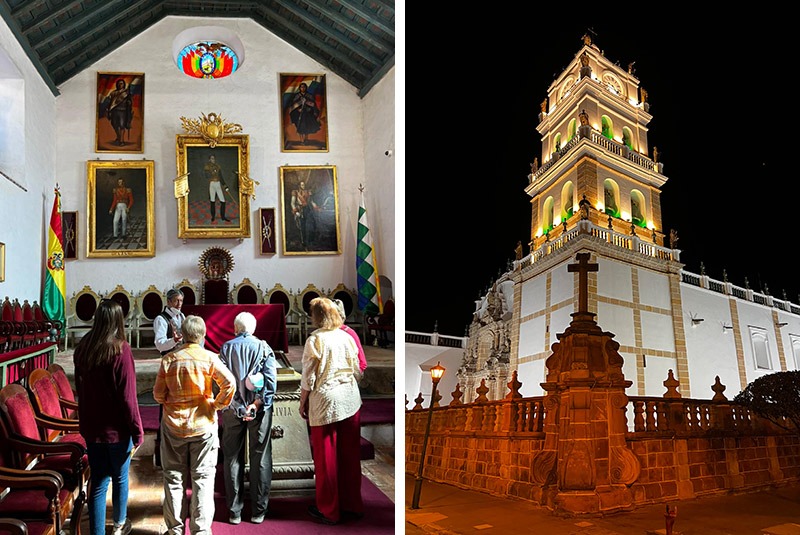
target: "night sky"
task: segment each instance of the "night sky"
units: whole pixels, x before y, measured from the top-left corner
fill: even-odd
[[[509,5],[493,14],[466,13],[467,20],[456,24],[452,12],[407,19],[408,36],[405,121],[407,154],[405,160],[405,331],[431,332],[437,320],[439,334],[462,336],[471,321],[474,303],[512,259],[517,241],[530,241],[530,199],[524,191],[534,156],[542,162],[540,134],[536,131],[540,103],[547,95],[547,88],[580,49],[584,32],[594,30],[594,43],[613,61],[625,68],[634,60],[634,73],[647,91],[650,105],[649,145],[657,147],[666,180],[661,197],[663,232],[677,230],[684,270],[699,274],[701,261],[709,278],[722,280],[724,268],[731,283],[768,291],[774,296],[800,302],[792,249],[798,236],[795,199],[799,174],[795,166],[799,129],[793,126],[798,85],[792,81],[798,68],[789,16],[751,14],[732,15],[733,21],[700,20],[693,14],[673,13],[681,23],[666,25],[666,7],[661,15],[622,14],[622,6],[610,7],[625,22],[603,23],[577,13],[560,13],[555,24],[544,21],[545,8],[537,15],[526,15]],[[413,47],[414,35],[426,35],[423,48]]]

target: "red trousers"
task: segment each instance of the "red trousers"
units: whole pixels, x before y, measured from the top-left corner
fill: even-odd
[[[316,506],[326,518],[339,522],[342,511],[361,514],[364,510],[361,492],[360,435],[360,413],[356,412],[353,416],[341,421],[321,426],[311,426],[311,441],[315,473]]]

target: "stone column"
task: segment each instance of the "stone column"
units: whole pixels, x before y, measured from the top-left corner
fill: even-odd
[[[572,314],[573,320],[565,332],[557,335],[559,341],[552,345],[553,354],[545,361],[548,370],[546,382],[541,385],[547,393],[545,403],[548,411],[544,449],[534,458],[534,477],[543,487],[543,501],[556,512],[567,514],[606,513],[633,508],[633,496],[629,488],[641,471],[639,460],[627,446],[625,412],[628,400],[624,390],[633,383],[624,378],[622,370],[623,360],[618,351],[619,346],[610,332],[603,332],[594,320],[594,314],[587,311],[588,272],[597,270],[597,264],[588,264],[589,253],[577,253],[578,264],[569,265],[569,271],[579,272],[578,312]]]

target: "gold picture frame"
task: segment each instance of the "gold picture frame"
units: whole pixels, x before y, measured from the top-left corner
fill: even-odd
[[[87,207],[88,211],[87,226],[87,258],[138,257],[155,257],[154,192],[154,160],[109,161],[91,160],[87,162]]]
[[[6,266],[5,257],[5,251],[6,247],[4,243],[0,242],[0,282],[5,282],[5,264]]]
[[[183,239],[204,238],[250,238],[250,198],[253,192],[253,183],[249,178],[249,135],[244,134],[224,137],[211,143],[201,135],[176,135],[177,176],[175,180],[175,194],[178,205],[178,237]],[[211,175],[220,176],[219,187],[213,186],[214,202],[209,201],[212,194]],[[221,193],[224,200],[218,199]]]
[[[337,175],[336,166],[280,166],[280,186],[282,229],[282,255],[326,255],[341,254],[341,236],[339,228],[339,208]]]

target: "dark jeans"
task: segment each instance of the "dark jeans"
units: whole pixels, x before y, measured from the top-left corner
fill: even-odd
[[[268,409],[258,412],[254,420],[246,422],[237,417],[233,409],[222,411],[222,446],[224,461],[224,479],[227,505],[231,516],[240,516],[244,505],[245,439],[248,439],[249,457],[249,479],[251,506],[251,515],[256,516],[266,514],[272,479],[272,445],[271,441],[272,407]]]

